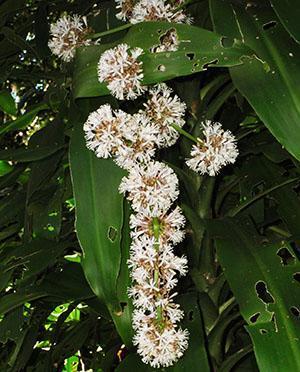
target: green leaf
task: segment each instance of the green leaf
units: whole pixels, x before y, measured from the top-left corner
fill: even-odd
[[[59,145],[55,146],[55,145],[50,145],[42,147],[24,147],[16,149],[9,149],[0,151],[0,159],[9,161],[28,162],[34,161],[38,160],[43,159],[53,154],[63,147],[63,145]]]
[[[184,76],[205,70],[210,66],[221,67],[228,67],[242,64],[244,56],[250,56],[254,53],[247,47],[240,42],[231,41],[228,43],[227,39],[210,31],[200,28],[192,26],[180,24],[173,24],[162,22],[146,22],[132,26],[126,36],[117,43],[125,42],[132,47],[139,47],[143,49],[144,53],[140,58],[143,63],[144,80],[144,84],[149,84],[172,79],[179,76]],[[105,95],[109,93],[105,84],[98,81],[97,72],[97,64],[102,53],[109,48],[115,46],[115,44],[100,45],[85,47],[78,50],[76,60],[73,82],[73,89],[75,98]],[[150,52],[152,48],[160,45],[161,39],[170,31],[176,31],[179,42],[179,46],[177,52],[168,52],[156,53]]]
[[[274,9],[283,25],[286,29],[297,42],[300,43],[300,25],[299,21],[300,15],[300,11],[299,2],[296,0],[270,0],[273,8]]]
[[[38,57],[37,53],[36,52],[31,46],[31,45],[12,29],[8,27],[3,27],[1,30],[1,34],[3,34],[5,38],[5,41],[7,41],[17,47],[21,50],[25,50],[34,55],[32,56]]]
[[[84,321],[79,322],[73,326],[70,330],[64,331],[63,338],[53,349],[52,356],[51,355],[52,360],[52,364],[61,362],[65,359],[71,356],[77,352],[82,346],[86,341],[90,331],[93,326],[90,317]]]
[[[20,130],[25,128],[30,124],[31,124],[36,117],[39,112],[43,110],[49,109],[49,106],[45,103],[40,103],[33,109],[29,111],[15,120],[5,124],[1,126],[0,131],[0,135],[2,135],[8,132],[19,129]]]
[[[4,161],[0,161],[0,177],[1,177],[11,172],[14,168],[6,162]]]
[[[51,300],[63,301],[76,300],[83,300],[93,298],[94,295],[85,279],[81,265],[64,261],[65,263],[63,267],[53,270],[45,277],[41,283],[36,283],[35,285],[28,286],[28,281],[24,280],[21,284],[19,289],[14,293],[5,295],[1,298],[0,309],[0,314],[4,314],[27,302],[46,297],[51,297]]]
[[[15,116],[17,113],[17,108],[15,102],[13,98],[9,92],[5,90],[1,90],[3,91],[0,91],[0,109],[7,114]]]
[[[121,234],[123,223],[123,198],[118,191],[118,187],[125,172],[115,165],[112,160],[98,159],[91,150],[86,148],[82,126],[83,122],[77,123],[72,136],[70,151],[70,159],[73,185],[76,208],[76,231],[83,253],[82,265],[87,279],[94,292],[107,306],[125,343],[130,344],[132,330],[130,321],[126,312],[124,314],[121,303],[123,298],[127,298],[126,292],[123,288],[122,299],[118,295],[117,284],[122,257],[121,252]],[[121,263],[126,266],[126,261]]]
[[[244,7],[217,0],[211,0],[211,12],[216,31],[231,37],[241,39],[256,52],[259,59],[254,58],[246,59],[243,65],[232,67],[230,71],[234,84],[247,99],[266,126],[282,145],[296,158],[300,160],[300,100],[299,96],[300,74],[300,47],[292,40],[290,36],[282,26],[271,7]],[[223,22],[225,13],[227,21]],[[266,62],[262,65],[261,60]]]
[[[299,338],[300,326],[298,317],[299,311],[299,284],[294,278],[295,273],[300,271],[300,263],[287,242],[271,243],[262,242],[262,237],[257,234],[249,218],[230,219],[216,221],[212,233],[216,241],[218,256],[226,277],[236,299],[239,304],[241,313],[248,324],[248,328],[254,344],[254,349],[260,371],[267,372],[271,370],[277,372],[298,370],[300,366],[300,342]],[[290,259],[285,261],[281,257],[283,250],[289,254]],[[241,281],[241,276],[248,279]]]

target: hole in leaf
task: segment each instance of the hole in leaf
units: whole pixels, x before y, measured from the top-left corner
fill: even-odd
[[[275,313],[273,313],[271,320],[274,325],[274,328],[275,332],[278,332],[277,320],[276,319]]]
[[[298,307],[294,306],[293,305],[290,309],[291,313],[297,318],[300,318],[300,311]]]
[[[292,241],[291,243],[290,241],[290,246],[292,249],[294,254],[300,259],[300,248],[298,244],[295,243],[297,242]]]
[[[108,239],[112,242],[114,242],[116,239],[118,234],[118,230],[115,228],[111,226],[110,226],[108,230],[108,235],[107,233]]]
[[[298,282],[299,284],[300,282],[300,272],[297,272],[293,274],[293,276],[294,280]]]
[[[268,30],[276,26],[277,24],[277,22],[275,21],[270,21],[266,23],[262,26],[263,30]]]
[[[158,29],[157,32],[159,34],[161,34],[162,30],[160,29]]]
[[[269,332],[265,329],[261,329],[258,331],[262,334],[266,334]]]
[[[212,61],[207,63],[202,66],[204,70],[211,66],[211,65],[215,65],[219,62],[218,59],[216,59]]]
[[[150,48],[150,52],[152,53],[163,52],[172,51],[176,51],[178,48],[179,42],[176,29],[172,28],[171,28],[159,37],[159,42],[161,43]]]
[[[295,258],[291,253],[285,246],[277,251],[277,255],[281,258],[281,264],[285,266],[291,264],[295,262]]]
[[[223,36],[225,37],[222,37],[220,41],[222,46],[225,48],[231,48],[232,46],[234,41],[232,41],[234,40],[230,38]]]
[[[250,322],[253,323],[255,323],[259,317],[260,316],[260,312],[253,314],[250,318]]]
[[[120,302],[120,305],[121,307],[123,313],[127,305],[127,302]]]
[[[191,61],[194,59],[195,55],[194,53],[188,53],[187,52],[186,57]]]
[[[158,65],[157,70],[163,72],[167,69],[166,68],[165,65]]]
[[[256,283],[255,287],[257,294],[258,298],[259,298],[266,304],[273,303],[275,302],[274,299],[267,289],[266,283],[262,281],[260,281]]]
[[[194,313],[195,312],[191,311],[188,313],[188,317],[189,321],[193,321],[194,317]]]

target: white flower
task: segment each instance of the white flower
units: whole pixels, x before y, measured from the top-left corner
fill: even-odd
[[[203,124],[204,128],[204,138],[202,141],[199,137],[197,145],[193,145],[191,153],[191,158],[185,162],[191,169],[203,175],[206,173],[210,176],[215,176],[220,170],[224,166],[230,163],[234,163],[238,155],[238,150],[236,144],[236,140],[232,133],[228,130],[224,131],[220,123],[214,123],[208,120]]]
[[[188,345],[188,331],[180,329],[176,330],[173,326],[166,327],[163,331],[159,332],[150,316],[148,322],[145,326],[138,329],[133,341],[134,345],[137,345],[138,352],[142,357],[143,362],[149,364],[155,368],[171,366],[182,356]]]
[[[135,0],[116,0],[116,8],[120,10],[119,13],[116,14],[116,17],[121,20],[125,21],[130,18],[132,14],[133,8],[136,2]]]
[[[128,176],[123,178],[120,185],[119,190],[122,193],[127,194],[127,199],[132,202],[132,208],[138,212],[142,208],[149,208],[157,213],[161,210],[168,210],[172,202],[177,198],[179,193],[178,186],[178,178],[172,169],[168,166],[159,162],[150,162],[145,166],[135,167],[131,169]]]
[[[131,49],[127,44],[119,44],[119,45],[111,49],[106,50],[101,56],[98,65],[98,76],[100,83],[105,82],[112,95],[121,100],[128,99],[134,99],[143,93],[147,89],[140,84],[143,78],[142,62],[137,59],[144,51],[140,48]]]
[[[159,135],[157,140],[160,147],[169,147],[175,143],[179,136],[178,132],[171,125],[175,124],[181,128],[185,123],[184,118],[186,107],[185,103],[182,102],[177,95],[173,95],[173,90],[163,83],[162,83],[155,86],[149,91],[150,97],[144,105],[145,107],[145,114],[154,122],[159,126]]]
[[[172,211],[159,214],[154,214],[148,209],[143,210],[135,215],[131,215],[130,220],[130,226],[132,230],[131,235],[133,239],[135,239],[143,235],[150,237],[154,237],[153,225],[154,219],[158,220],[160,232],[159,239],[159,243],[163,245],[163,244],[170,243],[176,244],[182,241],[184,237],[184,232],[183,227],[185,223],[185,219],[182,213],[180,208],[178,206]]]
[[[178,10],[163,0],[140,0],[133,8],[131,16],[129,19],[130,22],[134,24],[147,21],[164,21],[178,23],[191,23],[191,18],[185,15],[184,10]]]
[[[123,127],[122,134],[123,141],[117,152],[115,161],[117,165],[124,169],[129,170],[133,167],[140,165],[144,165],[150,162],[150,160],[155,156],[155,146],[157,138],[158,129],[144,114],[135,114],[130,117],[125,127]]]
[[[164,268],[163,269],[164,271],[169,270],[174,271],[178,271],[181,276],[182,276],[186,275],[187,271],[187,260],[185,256],[179,257],[174,255],[172,246],[167,245],[165,246],[164,246],[160,254],[159,260],[160,262],[160,266]]]
[[[129,119],[129,115],[120,110],[113,112],[109,104],[104,104],[100,108],[89,115],[83,127],[85,134],[86,143],[88,148],[94,151],[97,157],[106,158],[113,156],[122,144],[122,128],[125,126]]]
[[[73,16],[65,16],[61,18],[55,23],[51,24],[50,29],[51,40],[49,40],[48,46],[53,54],[61,58],[66,62],[70,61],[74,58],[76,49],[77,47],[85,45],[90,45],[92,42],[85,37],[93,31],[87,26],[86,19],[77,15]]]

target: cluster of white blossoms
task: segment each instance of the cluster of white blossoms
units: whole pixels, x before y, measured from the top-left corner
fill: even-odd
[[[185,23],[189,24],[192,22],[192,18],[188,16],[184,13],[182,9],[177,9],[178,5],[173,5],[169,3],[165,0],[140,0],[136,1],[132,0],[116,0],[117,5],[115,6],[120,10],[116,17],[124,21],[128,19],[130,23],[134,24],[147,21],[164,21],[178,23]]]
[[[147,163],[155,154],[156,137],[158,134],[158,127],[154,124],[143,114],[139,113],[132,115],[126,113],[121,110],[112,110],[110,105],[105,104],[89,115],[84,125],[85,136],[87,147],[95,152],[96,156],[100,158],[107,158],[112,157],[118,166],[128,170],[137,165]]]
[[[91,40],[87,39],[87,35],[93,31],[87,25],[86,18],[75,15],[73,16],[65,16],[61,18],[55,23],[51,24],[50,28],[50,32],[51,38],[49,41],[48,45],[52,53],[63,59],[66,62],[70,62],[74,58],[76,49],[81,46],[91,45]]]
[[[158,141],[159,147],[168,147],[173,145],[179,137],[178,131],[171,126],[174,124],[181,128],[185,122],[184,118],[186,107],[185,103],[181,101],[177,95],[174,95],[172,89],[168,87],[165,83],[161,83],[149,90],[149,100],[144,104],[145,108],[144,110],[149,119],[159,126],[159,132]]]
[[[133,314],[133,326],[136,333],[133,341],[144,362],[149,364],[153,367],[168,367],[178,360],[182,356],[188,345],[188,331],[180,328],[177,324],[183,317],[184,313],[174,301],[176,295],[173,291],[178,281],[176,274],[185,275],[187,271],[187,261],[185,257],[177,257],[174,253],[173,245],[177,244],[183,240],[185,219],[179,207],[172,208],[172,204],[178,196],[178,180],[173,170],[163,163],[152,161],[146,165],[130,171],[128,176],[123,178],[119,190],[124,193],[132,204],[135,213],[131,215],[130,224],[132,242],[128,264],[131,269],[131,276],[134,284],[129,290],[129,295],[132,299],[135,310]]]
[[[210,176],[215,176],[219,172],[221,168],[228,164],[235,162],[239,153],[236,144],[236,140],[233,134],[228,130],[224,131],[220,123],[214,123],[208,120],[202,123],[204,129],[203,131],[204,139],[197,138],[197,144],[192,146],[191,158],[185,162],[191,169],[202,174],[207,174]]]
[[[133,285],[128,292],[135,308],[133,315],[133,326],[135,330],[134,342],[143,361],[154,367],[169,367],[182,356],[188,345],[188,332],[177,326],[185,314],[174,301],[175,294],[174,289],[178,280],[177,275],[185,275],[187,271],[187,261],[185,257],[176,257],[173,246],[183,241],[185,220],[180,208],[171,206],[179,196],[178,179],[173,170],[165,164],[154,160],[156,148],[171,146],[179,136],[172,126],[174,123],[181,127],[184,123],[185,105],[165,84],[158,84],[149,90],[149,98],[143,110],[131,115],[120,110],[114,110],[107,104],[103,105],[97,110],[91,113],[84,124],[84,130],[87,147],[99,157],[104,158],[112,157],[117,164],[128,171],[128,175],[122,179],[119,189],[131,203],[134,212],[130,218],[131,237],[132,241],[128,263],[130,268]]]
[[[118,166],[127,170],[133,169],[135,165],[141,165],[148,164],[151,159],[155,156],[156,148],[168,147],[174,144],[179,136],[177,132],[172,125],[175,124],[179,127],[184,126],[184,118],[186,106],[172,90],[165,84],[158,84],[149,90],[149,98],[144,105],[144,109],[133,115],[126,113],[121,110],[112,110],[111,106],[107,104],[103,105],[97,110],[91,113],[88,117],[84,125],[85,138],[88,148],[95,152],[96,156],[102,158],[107,158],[112,157]],[[150,174],[157,171],[157,167],[154,166],[146,171]],[[168,171],[164,167],[164,171],[160,170],[163,175],[165,181]],[[154,194],[157,198],[158,193]]]
[[[178,276],[184,276],[187,272],[187,258],[174,255],[174,247],[184,239],[184,231],[185,219],[179,206],[174,205],[179,195],[178,178],[172,169],[165,164],[154,160],[156,149],[169,147],[175,144],[183,127],[186,108],[185,103],[164,83],[157,84],[149,89],[142,84],[143,74],[141,57],[144,51],[139,48],[131,48],[126,44],[120,44],[115,47],[107,50],[101,55],[98,65],[98,80],[106,84],[111,94],[120,100],[134,99],[148,91],[148,98],[143,108],[133,115],[120,110],[113,110],[109,104],[104,104],[89,115],[83,126],[87,148],[93,151],[98,158],[112,158],[118,166],[128,171],[128,175],[122,179],[118,190],[131,202],[133,212],[129,221],[132,241],[128,265],[131,270],[132,286],[128,291],[135,308],[133,313],[134,343],[143,361],[155,368],[171,366],[181,357],[188,346],[189,331],[179,328],[178,323],[184,318],[184,313],[174,301],[177,294],[174,290],[178,282]],[[219,123],[207,121],[203,125],[203,139],[197,138],[197,144],[192,147],[191,158],[185,162],[191,169],[202,174],[216,175],[223,166],[235,162],[238,152],[235,139],[229,130],[224,131]],[[179,0],[172,4],[164,0],[116,0],[119,11],[118,18],[134,23],[149,21],[164,21],[190,24],[191,20],[180,8],[184,0]],[[92,43],[86,37],[93,31],[88,27],[85,18],[74,15],[60,18],[50,29],[52,38],[49,42],[49,47],[53,53],[68,62],[73,58],[77,47]],[[172,29],[160,38],[160,45],[154,46],[152,52],[176,51],[179,44],[176,31]]]
[[[98,78],[101,83],[105,82],[112,95],[121,100],[128,99],[134,99],[145,92],[146,87],[142,86],[141,82],[143,78],[142,62],[137,59],[143,54],[143,50],[140,48],[135,48],[131,49],[127,44],[120,44],[113,48],[106,50],[101,56],[98,65]]]

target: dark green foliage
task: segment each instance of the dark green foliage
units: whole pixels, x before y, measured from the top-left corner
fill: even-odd
[[[300,315],[299,294],[300,276],[299,255],[300,233],[299,164],[300,155],[299,34],[299,6],[296,1],[252,1],[250,8],[244,1],[206,0],[192,2],[186,8],[195,18],[193,26],[158,23],[145,23],[103,38],[101,44],[79,49],[74,64],[64,64],[52,56],[48,48],[49,25],[64,12],[86,15],[97,33],[120,26],[120,22],[115,18],[114,1],[4,0],[0,2],[0,144],[0,370],[10,372],[77,371],[81,370],[130,372],[154,370],[143,364],[132,345],[131,304],[126,293],[130,280],[126,262],[130,243],[128,224],[130,209],[117,190],[123,173],[112,161],[99,159],[85,147],[82,126],[89,112],[105,103],[135,111],[134,103],[118,103],[109,96],[107,88],[97,80],[96,67],[100,54],[110,46],[123,42],[144,48],[145,84],[167,80],[188,107],[186,131],[198,136],[200,129],[199,122],[206,118],[219,121],[237,136],[240,155],[236,164],[226,168],[215,178],[201,177],[188,169],[184,163],[192,144],[182,137],[175,146],[160,152],[158,158],[168,163],[177,174],[180,181],[180,202],[187,220],[187,238],[175,249],[189,258],[189,273],[178,285],[178,300],[185,311],[183,326],[190,330],[190,345],[182,360],[164,371],[288,372],[300,370]],[[174,27],[179,38],[191,42],[181,45],[178,52],[154,54],[149,49],[160,43],[160,35]],[[167,65],[163,72],[157,68],[161,65]]]

